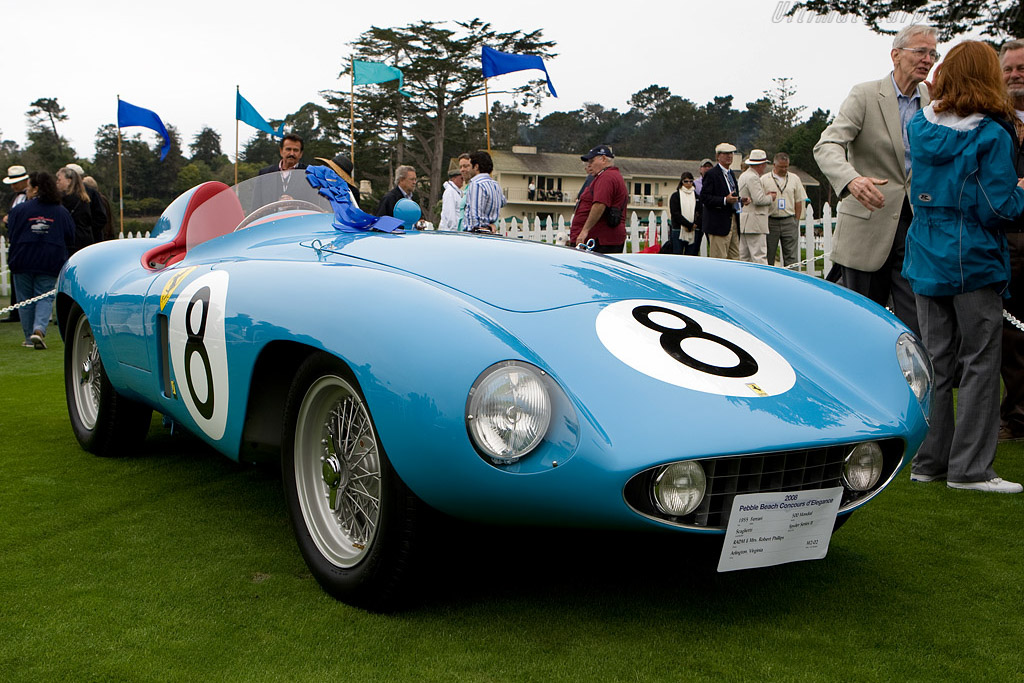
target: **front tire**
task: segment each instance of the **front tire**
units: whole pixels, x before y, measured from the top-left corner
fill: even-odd
[[[147,434],[153,413],[149,407],[128,399],[117,392],[107,378],[90,323],[79,306],[75,303],[70,312],[66,329],[70,331],[64,353],[66,399],[73,432],[81,445],[87,451],[104,457],[123,456],[136,452]]]
[[[286,406],[282,457],[282,472],[288,509],[299,548],[313,576],[328,593],[344,602],[374,610],[386,610],[395,607],[404,593],[403,581],[412,558],[421,505],[393,470],[382,447],[364,399],[353,376],[339,360],[326,354],[316,354],[302,364],[289,392]]]

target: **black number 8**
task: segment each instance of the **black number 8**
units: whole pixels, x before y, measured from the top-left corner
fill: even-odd
[[[185,315],[187,338],[184,349],[184,359],[187,384],[192,399],[203,418],[208,420],[212,417],[214,410],[214,385],[209,355],[204,343],[204,338],[207,321],[211,291],[208,286],[204,286],[194,294],[188,305]],[[207,401],[200,401],[197,396],[193,380],[190,362],[193,354],[199,354],[203,367],[207,389]],[[198,332],[192,329],[192,312],[196,304],[201,302],[202,306],[201,320]]]
[[[658,306],[645,305],[636,307],[633,311],[633,316],[641,325],[661,333],[660,342],[663,349],[677,361],[691,368],[709,374],[723,377],[740,378],[752,376],[758,371],[758,365],[755,359],[746,351],[731,341],[705,332],[697,321],[676,311]],[[682,350],[681,343],[688,338],[704,339],[724,347],[734,353],[738,358],[737,365],[730,367],[726,367],[711,365],[694,358]],[[654,322],[649,316],[653,313],[662,313],[676,318],[685,324],[682,328],[669,328]]]

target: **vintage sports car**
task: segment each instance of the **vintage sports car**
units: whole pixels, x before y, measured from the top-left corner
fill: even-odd
[[[842,494],[827,533],[883,489],[910,460],[926,435],[932,371],[922,346],[897,319],[865,298],[820,280],[775,268],[704,258],[646,254],[611,256],[498,236],[376,229],[345,225],[347,206],[314,194],[257,200],[260,177],[234,188],[208,182],[187,192],[166,209],[152,238],[110,241],[84,249],[70,259],[59,279],[56,309],[66,348],[66,393],[72,427],[84,449],[100,455],[132,454],[140,449],[155,410],[234,460],[280,459],[288,507],[301,554],[324,589],[341,600],[382,609],[398,601],[416,545],[418,520],[427,509],[479,521],[725,535],[736,496],[838,489]]]

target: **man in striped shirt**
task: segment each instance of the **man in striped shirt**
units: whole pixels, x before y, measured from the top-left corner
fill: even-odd
[[[489,176],[493,168],[493,162],[490,155],[484,151],[477,151],[470,154],[471,175],[465,190],[466,200],[464,230],[491,233],[497,232],[496,224],[502,207],[506,204],[506,199],[499,184]]]

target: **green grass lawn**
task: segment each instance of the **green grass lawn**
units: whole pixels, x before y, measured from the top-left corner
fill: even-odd
[[[236,465],[184,434],[170,435],[156,419],[145,447],[135,458],[99,459],[80,450],[69,426],[63,394],[61,342],[51,326],[48,351],[23,350],[19,325],[0,324],[0,679],[7,681],[314,681],[906,681],[1019,681],[1024,677],[1022,591],[1024,497],[949,490],[940,484],[910,484],[906,472],[834,536],[826,560],[718,575],[707,547],[672,536],[584,532],[488,530],[454,523],[441,526],[419,577],[422,600],[402,614],[374,615],[329,599],[307,572],[291,534],[276,468]],[[996,468],[1006,479],[1024,480],[1024,444],[1002,444]]]

